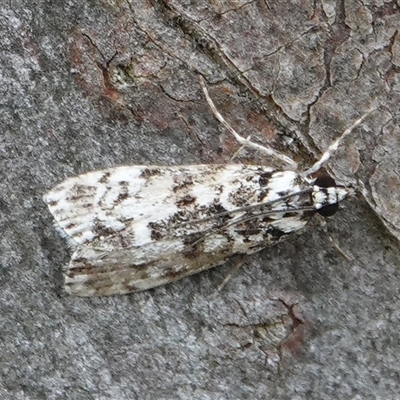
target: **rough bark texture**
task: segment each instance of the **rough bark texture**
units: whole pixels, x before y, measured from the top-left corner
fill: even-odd
[[[400,11],[395,1],[204,1],[147,0],[82,2],[70,1],[19,0],[0,4],[0,171],[1,342],[0,399],[341,399],[398,398],[400,387],[400,318],[399,279],[400,197],[399,193]],[[238,147],[213,118],[195,77],[200,73],[208,80],[210,91],[222,114],[239,132],[271,145],[295,158],[304,169],[327,147],[328,143],[375,103],[380,107],[348,138],[328,169],[340,182],[364,189],[362,194],[346,203],[346,208],[328,221],[329,234],[352,259],[344,260],[317,223],[302,235],[253,256],[214,299],[213,293],[235,262],[158,289],[129,296],[87,299],[64,296],[60,271],[69,258],[67,245],[52,228],[52,218],[41,199],[43,193],[70,175],[123,164],[183,164],[227,162]],[[240,162],[272,164],[263,157],[250,151],[243,152]]]

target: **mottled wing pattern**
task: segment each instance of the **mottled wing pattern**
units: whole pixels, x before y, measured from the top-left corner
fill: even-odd
[[[312,213],[294,211],[299,206],[312,206],[311,193],[298,193],[310,187],[297,173],[289,171],[275,171],[268,167],[236,165],[192,165],[171,167],[151,166],[126,166],[92,172],[69,179],[54,188],[44,198],[63,233],[67,237],[74,252],[65,274],[66,292],[82,296],[120,294],[134,292],[158,286],[224,263],[231,255],[243,253],[249,254],[275,243],[291,232],[304,228]],[[242,209],[248,205],[267,204],[265,208]]]

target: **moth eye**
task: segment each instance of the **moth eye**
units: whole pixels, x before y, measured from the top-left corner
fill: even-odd
[[[328,175],[321,175],[314,181],[314,185],[325,188],[332,187],[336,187],[336,183],[334,179]]]
[[[325,217],[329,217],[333,215],[338,211],[339,207],[339,203],[334,203],[336,204],[332,204],[324,206],[318,210],[317,211],[321,216]]]

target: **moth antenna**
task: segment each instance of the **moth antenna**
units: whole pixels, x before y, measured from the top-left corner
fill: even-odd
[[[369,110],[358,119],[349,127],[335,140],[331,144],[318,161],[311,167],[299,175],[305,178],[314,173],[323,167],[328,161],[334,153],[338,148],[341,143],[356,127],[362,123],[367,116],[377,109],[377,106]]]
[[[213,102],[209,94],[203,77],[199,75],[199,81],[202,88],[208,104],[214,115],[218,120],[235,138],[238,143],[245,147],[253,148],[257,150],[266,154],[271,157],[274,157],[284,162],[289,165],[295,170],[297,169],[297,163],[287,156],[269,147],[260,145],[249,140],[239,135],[229,124],[223,117],[219,112]]]

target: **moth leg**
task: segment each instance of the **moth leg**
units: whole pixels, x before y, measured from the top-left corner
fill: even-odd
[[[213,298],[217,297],[217,296],[221,290],[225,287],[228,282],[232,277],[247,261],[249,257],[245,256],[235,264],[227,275],[215,291],[213,295]]]
[[[321,216],[317,214],[316,213],[315,217],[318,222],[327,236],[329,240],[338,251],[346,260],[351,261],[354,259],[344,251],[339,245],[332,237],[329,233],[326,225],[326,220]]]
[[[213,102],[209,95],[204,79],[200,75],[199,80],[201,85],[207,101],[214,115],[229,132],[234,136],[238,143],[245,147],[253,148],[268,155],[268,156],[277,158],[278,159],[289,165],[291,169],[297,170],[297,165],[295,161],[283,154],[278,152],[270,147],[260,145],[251,141],[249,138],[244,138],[237,133],[225,120],[219,112]]]

